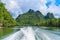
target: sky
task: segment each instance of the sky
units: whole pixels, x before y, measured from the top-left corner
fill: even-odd
[[[36,10],[40,10],[38,11],[42,12],[43,15],[45,15],[49,12],[53,13],[56,18],[60,18],[60,0],[2,0],[3,3],[5,3],[5,6],[10,13],[11,11],[11,13],[13,17],[14,18],[15,18],[20,14],[22,14],[26,12],[30,9],[32,9],[36,11]]]

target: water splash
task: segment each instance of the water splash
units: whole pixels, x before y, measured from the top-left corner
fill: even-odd
[[[9,36],[1,40],[59,40],[60,38],[60,36],[49,32],[49,31],[44,30],[37,28],[29,27],[26,27],[22,28],[18,31],[16,33],[12,34]]]

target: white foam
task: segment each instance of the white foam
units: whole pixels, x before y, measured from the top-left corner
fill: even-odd
[[[1,40],[60,40],[60,37],[60,36],[56,35],[45,30],[42,30],[38,28],[33,29],[32,27],[23,27],[25,28],[20,28],[22,29],[16,32],[17,33],[12,34],[9,36]],[[58,36],[59,38],[59,39],[57,38]]]

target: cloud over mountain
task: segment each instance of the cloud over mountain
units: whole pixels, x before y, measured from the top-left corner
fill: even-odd
[[[59,0],[57,3],[57,0],[2,0],[2,2],[6,3],[6,7],[8,10],[8,12],[9,10],[15,19],[18,15],[28,11],[30,9],[37,10],[41,11],[45,16],[47,12],[53,12],[55,16],[56,17],[60,17],[60,6],[59,2],[60,4]],[[17,16],[16,17],[16,15],[17,15]]]

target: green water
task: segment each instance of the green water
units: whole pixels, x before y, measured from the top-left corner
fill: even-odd
[[[1,38],[7,35],[12,33],[14,30],[11,28],[0,28],[0,38]]]
[[[8,35],[14,32],[14,29],[12,28],[0,28],[0,39],[7,35]],[[51,27],[38,27],[45,30],[57,31],[60,31],[60,28],[53,27],[55,28]],[[33,27],[33,26],[32,25],[32,27]],[[16,26],[16,28],[17,28],[17,27]]]

